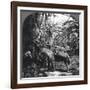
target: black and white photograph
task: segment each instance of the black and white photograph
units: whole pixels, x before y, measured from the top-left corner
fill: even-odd
[[[12,7],[12,25],[13,47],[12,56],[13,60],[12,69],[12,82],[13,87],[24,87],[45,86],[53,86],[73,84],[82,84],[87,83],[87,73],[87,7],[85,6],[68,5],[52,4],[28,3],[27,1],[26,3],[20,2],[13,2]],[[19,86],[14,86],[17,85]]]
[[[19,45],[17,46],[21,46],[19,48],[20,57],[19,74],[20,72],[19,78],[22,79],[28,80],[29,79],[36,79],[40,78],[45,79],[59,78],[74,77],[74,78],[82,76],[82,79],[83,77],[82,72],[83,74],[83,58],[81,57],[83,50],[81,50],[83,41],[82,41],[81,37],[83,36],[83,33],[79,33],[83,30],[82,24],[83,26],[83,21],[82,16],[83,18],[83,13],[80,11],[66,10],[62,10],[62,9],[54,11],[42,9],[42,10],[34,8],[24,9],[20,8],[22,9],[19,9],[19,26],[19,36],[17,37],[20,37]]]
[[[21,38],[22,36],[21,45],[21,59],[21,78],[25,78],[40,77],[61,76],[59,77],[64,76],[79,75],[79,53],[79,28],[79,19],[80,13],[64,12],[46,12],[34,11],[26,10],[28,11],[22,10],[20,11],[21,23]]]

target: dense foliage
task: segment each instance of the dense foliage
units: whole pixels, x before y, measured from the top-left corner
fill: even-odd
[[[22,41],[23,47],[23,63],[22,68],[23,66],[22,73],[22,77],[35,77],[48,76],[47,72],[58,71],[61,73],[66,72],[68,72],[63,75],[68,75],[68,73],[71,73],[73,75],[78,75],[79,73],[79,14],[70,14],[60,13],[62,14],[48,13],[41,12],[37,13],[33,13],[33,14],[28,16],[25,20],[23,26],[23,31],[22,35],[23,37]]]

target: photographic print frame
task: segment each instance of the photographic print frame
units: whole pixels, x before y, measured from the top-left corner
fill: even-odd
[[[30,88],[30,87],[45,87],[45,86],[64,86],[64,85],[77,85],[77,84],[87,84],[87,6],[82,6],[83,5],[49,4],[49,3],[15,2],[13,1],[13,2],[11,2],[11,88]],[[27,33],[29,33],[29,31],[26,33],[25,30],[28,30],[28,28],[25,28],[25,30],[24,29],[22,29],[22,26],[24,28],[24,25],[25,27],[28,27],[27,25],[27,23],[29,23],[29,26],[31,25],[31,26],[33,26],[32,23],[33,23],[33,20],[31,20],[31,18],[34,18],[30,16],[34,16],[35,17],[35,12],[37,16],[37,13],[36,12],[39,12],[38,15],[40,21],[41,16],[49,15],[48,18],[50,18],[51,21],[50,21],[50,24],[51,24],[51,22],[56,22],[55,24],[52,25],[55,25],[56,23],[62,23],[62,22],[58,22],[57,19],[56,19],[58,17],[59,21],[63,21],[63,22],[66,22],[67,21],[68,22],[67,20],[68,20],[68,17],[70,19],[70,23],[71,23],[70,26],[73,22],[71,22],[71,21],[75,21],[71,18],[71,15],[73,18],[75,18],[76,21],[75,22],[78,21],[79,23],[78,23],[79,28],[81,31],[79,31],[79,35],[80,37],[79,37],[81,41],[79,41],[79,46],[78,47],[80,47],[80,49],[78,51],[80,55],[79,55],[80,60],[78,61],[80,65],[79,69],[80,69],[80,72],[83,72],[79,74],[81,75],[81,77],[71,77],[71,78],[67,78],[70,77],[71,75],[70,71],[69,71],[70,76],[68,76],[68,71],[64,71],[61,73],[61,67],[59,67],[61,65],[55,64],[56,66],[54,71],[51,70],[52,68],[51,68],[51,65],[50,64],[48,69],[50,68],[50,72],[48,71],[48,72],[46,72],[44,71],[44,74],[46,75],[49,76],[49,77],[46,77],[46,76],[44,77],[44,75],[42,75],[42,73],[40,73],[40,71],[38,72],[39,74],[38,74],[35,76],[35,74],[34,75],[31,74],[33,71],[31,72],[30,71],[34,69],[30,69],[32,65],[35,70],[35,67],[34,66],[36,65],[39,66],[39,64],[38,65],[36,63],[40,63],[43,64],[39,61],[33,64],[30,63],[34,63],[30,61],[30,62],[27,61],[26,60],[28,60],[28,59],[26,59],[25,60],[23,59],[24,58],[24,54],[27,56],[29,55],[30,57],[32,57],[32,52],[34,52],[33,50],[30,52],[31,49],[34,48],[32,47],[33,45],[30,46],[30,44],[32,44],[31,42],[28,46],[26,43],[33,41],[30,39],[31,41],[27,40],[28,38],[32,38],[33,36],[32,37],[27,37],[28,35]],[[43,48],[42,49],[40,49],[40,51],[42,50],[42,52],[44,52],[44,56],[42,55],[42,53],[40,53],[40,56],[43,56],[43,57],[39,57],[39,58],[42,58],[42,59],[39,59],[42,60],[43,58],[46,54],[45,54],[46,52],[45,51],[50,52],[51,49],[50,48],[51,43],[49,43],[49,46],[46,47],[49,47],[49,50],[47,48],[45,48],[46,46],[43,46]],[[52,76],[50,77],[50,75],[55,73],[58,74],[59,73],[60,75],[63,74],[63,75],[58,77],[57,76],[53,77]],[[74,53],[74,51],[73,51],[73,53],[75,54],[73,57],[71,54],[69,55],[70,57],[69,59],[71,60],[71,56],[74,58],[75,57],[75,58],[78,58],[78,54],[77,57],[75,57],[76,54]],[[56,58],[57,57],[57,54],[56,53],[57,50],[55,49],[56,51],[55,50],[54,57],[53,58]],[[60,51],[61,53],[64,53],[64,55],[68,56],[67,53],[65,53],[66,51],[63,49],[64,52]],[[60,56],[60,59],[63,58],[62,60],[65,61],[66,64],[67,64],[66,61],[67,59],[66,58],[65,59],[62,57]],[[74,36],[77,36],[77,34],[76,33],[69,35],[72,38],[71,36],[75,35]],[[51,64],[51,61],[50,61],[51,59],[49,58],[49,60],[48,60],[48,65],[49,63]],[[60,72],[57,72],[56,67],[59,68],[60,70],[57,70],[60,71]],[[28,68],[29,68],[29,71],[30,73],[26,73],[26,71],[28,71]],[[52,18],[52,15],[57,17],[56,18]],[[41,67],[39,67],[39,70],[43,70]],[[57,27],[59,28],[61,28],[61,27],[58,27],[58,25],[57,26],[55,26],[57,28]],[[81,16],[79,16],[79,13],[81,13]],[[27,47],[30,48],[28,51]],[[61,20],[61,17],[64,17]],[[24,31],[21,32],[21,30],[24,30]],[[66,17],[66,21],[64,21]],[[49,32],[49,36],[50,36],[50,32]],[[30,34],[29,36],[31,36],[32,34]],[[37,58],[33,59],[33,61]],[[32,30],[30,29],[31,27],[29,27],[29,29]],[[73,15],[73,14],[76,14],[76,15]],[[49,19],[48,19],[48,22],[49,22]],[[77,25],[77,23],[74,24]],[[73,48],[73,47],[70,47],[70,48]],[[34,56],[38,58],[37,56]],[[66,66],[64,65],[63,66],[65,66],[66,69]],[[47,68],[44,68],[44,70]],[[23,70],[25,69],[25,72]],[[70,41],[71,39],[68,40]],[[47,59],[45,58],[46,61]],[[40,77],[37,76],[39,75]],[[55,14],[53,15],[53,13]],[[28,17],[29,15],[30,17]],[[34,22],[36,24],[36,22]],[[43,24],[42,25],[44,27]],[[67,24],[66,26],[68,26]],[[32,33],[31,31],[30,33]],[[62,42],[60,42],[61,44]],[[64,45],[66,45],[65,43]],[[23,48],[25,48],[24,50]],[[31,58],[30,60],[32,60]],[[22,60],[23,62],[21,62]],[[27,64],[25,64],[26,62]],[[27,69],[26,67],[28,67]],[[41,77],[41,75],[43,76]],[[31,76],[32,78],[30,78]],[[57,59],[54,59],[57,60]],[[70,67],[70,64],[69,67]],[[46,74],[49,74],[49,75]],[[76,16],[76,18],[75,17]],[[64,20],[63,19],[64,18]],[[38,22],[39,23],[39,21]],[[73,27],[73,25],[72,26]],[[39,33],[40,34],[40,32]],[[45,45],[45,43],[44,44]],[[62,65],[62,63],[61,64]],[[47,65],[46,66],[47,67]],[[81,69],[80,68],[81,67]],[[78,70],[77,71],[78,72]],[[35,71],[34,72],[35,73]]]

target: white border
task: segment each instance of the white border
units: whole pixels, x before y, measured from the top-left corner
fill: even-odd
[[[77,10],[65,9],[61,9],[47,8],[41,8],[27,7],[17,7],[17,43],[18,41],[17,46],[17,82],[18,84],[33,83],[38,83],[43,82],[41,83],[46,82],[58,82],[67,81],[71,81],[84,80],[84,11],[82,10]],[[80,16],[80,34],[79,32],[80,36],[80,40],[79,44],[80,50],[80,58],[79,56],[80,60],[80,75],[76,76],[66,76],[52,77],[48,78],[50,77],[46,78],[45,77],[37,78],[26,78],[20,79],[20,10],[33,10],[37,11],[35,10],[40,11],[46,11],[61,12],[76,12],[74,13],[78,12],[76,13],[81,13]]]

